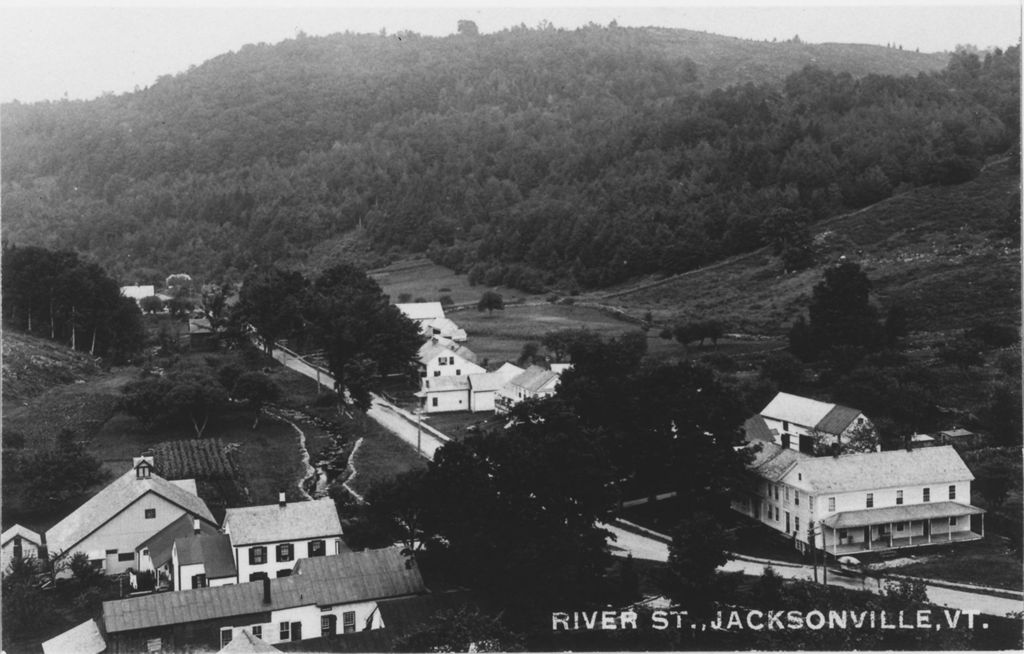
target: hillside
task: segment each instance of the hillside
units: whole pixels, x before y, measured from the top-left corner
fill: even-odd
[[[93,376],[101,371],[93,357],[47,340],[31,336],[12,330],[4,330],[2,342],[3,359],[2,370],[3,402],[21,402],[36,397],[51,388],[76,382]]]
[[[520,28],[486,36],[433,38],[406,33],[391,36],[347,34],[246,46],[137,92],[90,101],[3,105],[1,155],[5,236],[11,243],[77,249],[123,280],[146,283],[184,270],[200,278],[238,278],[273,264],[313,272],[336,255],[372,266],[407,253],[419,253],[488,285],[503,284],[534,292],[549,286],[602,287],[646,274],[682,272],[760,246],[759,224],[775,206],[805,209],[817,219],[870,204],[903,186],[969,180],[987,157],[1012,147],[1018,130],[1019,60],[1016,47],[984,58],[961,52],[949,58],[871,46],[757,42],[680,30],[593,27],[572,31]]]
[[[874,284],[873,295],[882,307],[901,306],[907,309],[911,330],[930,331],[963,328],[976,324],[980,318],[1015,324],[1020,322],[1021,260],[1019,241],[1011,236],[1019,227],[1012,217],[1019,214],[1019,170],[1007,159],[987,167],[975,180],[958,186],[933,186],[911,190],[859,211],[818,222],[813,228],[817,265],[798,273],[783,273],[780,261],[766,248],[671,278],[626,286],[594,297],[594,301],[621,308],[637,316],[650,309],[656,322],[672,323],[712,318],[726,322],[730,330],[754,334],[782,334],[799,314],[805,311],[812,287],[822,279],[822,268],[844,256],[862,264]]]

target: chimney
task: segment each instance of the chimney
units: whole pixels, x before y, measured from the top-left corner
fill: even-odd
[[[280,507],[282,507],[282,508],[286,506],[286,496],[285,492],[279,492],[279,498],[278,502]]]
[[[200,521],[198,518],[194,518],[193,521],[193,532],[195,535],[199,535],[201,531],[200,526]]]
[[[262,577],[263,591],[263,603],[267,605],[271,604],[271,591],[270,578],[267,576]]]

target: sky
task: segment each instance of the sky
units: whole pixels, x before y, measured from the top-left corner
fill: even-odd
[[[791,0],[785,6],[761,0],[730,0],[700,3],[682,0],[630,4],[575,0],[543,3],[527,0],[504,3],[458,0],[439,2],[344,1],[321,4],[218,1],[216,6],[191,0],[134,1],[110,0],[102,7],[70,2],[0,0],[0,102],[95,98],[105,93],[119,94],[150,85],[161,75],[173,75],[249,43],[276,43],[304,32],[312,37],[347,31],[366,33],[411,31],[433,36],[454,34],[459,19],[473,20],[484,34],[522,23],[533,27],[546,20],[559,28],[572,29],[588,23],[685,28],[750,39],[788,39],[796,35],[808,43],[836,42],[901,45],[906,49],[928,52],[952,51],[958,44],[1007,47],[1021,41],[1021,0],[984,0],[973,4],[903,0],[882,4],[853,1],[809,3]]]

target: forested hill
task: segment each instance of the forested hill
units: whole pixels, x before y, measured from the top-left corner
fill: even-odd
[[[352,241],[382,253],[420,251],[481,281],[535,288],[546,284],[595,286],[651,272],[678,272],[763,243],[766,216],[783,207],[799,224],[881,199],[904,186],[971,179],[987,156],[1009,148],[1018,134],[1019,47],[983,57],[960,52],[950,59],[889,48],[835,44],[761,43],[680,30],[591,27],[574,31],[520,28],[486,36],[340,35],[247,46],[140,91],[91,101],[2,106],[3,233],[9,242],[75,249],[94,257],[119,279],[142,282],[183,270],[202,277],[238,277],[256,266],[321,267]]]

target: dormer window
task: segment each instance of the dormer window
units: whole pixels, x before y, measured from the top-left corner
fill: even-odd
[[[147,462],[143,461],[136,466],[136,473],[137,479],[149,479],[151,476],[151,466]]]

